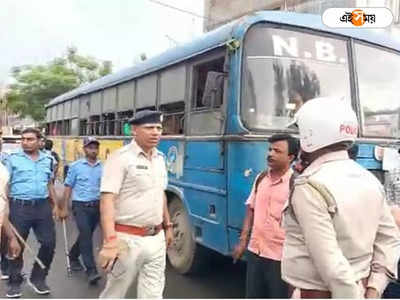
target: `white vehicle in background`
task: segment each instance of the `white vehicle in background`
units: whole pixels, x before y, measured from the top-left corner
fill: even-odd
[[[21,136],[19,135],[5,135],[7,136],[2,136],[2,144],[1,151],[6,153],[9,154],[16,151],[20,148],[21,144]]]

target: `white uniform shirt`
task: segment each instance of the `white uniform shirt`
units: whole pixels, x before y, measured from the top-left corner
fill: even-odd
[[[5,211],[6,213],[7,201],[7,190],[9,178],[9,174],[5,166],[0,162],[0,224],[4,223],[3,222],[3,218]]]
[[[156,149],[152,150],[151,161],[133,139],[131,143],[114,152],[106,161],[104,167],[100,191],[113,193],[118,195],[115,204],[115,223],[142,227],[145,226],[158,225],[162,223],[163,219],[164,190],[166,189],[168,180],[164,154]]]
[[[325,154],[313,162],[295,181],[295,188],[288,207],[284,213],[284,227],[286,231],[286,238],[284,245],[282,263],[282,278],[291,285],[299,288],[328,291],[332,292],[332,298],[359,298],[363,296],[360,286],[360,279],[368,278],[368,287],[372,287],[382,294],[391,277],[395,277],[397,273],[397,264],[400,253],[400,240],[399,233],[385,199],[385,195],[382,186],[374,175],[349,158],[346,151],[338,151]]]

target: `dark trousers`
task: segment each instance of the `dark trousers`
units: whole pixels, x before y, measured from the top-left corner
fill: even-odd
[[[8,274],[8,261],[7,257],[8,247],[8,240],[7,236],[3,227],[2,226],[1,241],[0,249],[1,257],[0,267],[2,275]]]
[[[92,240],[93,234],[100,220],[99,205],[91,206],[85,206],[84,203],[80,203],[76,201],[73,201],[72,208],[76,223],[78,228],[79,234],[77,239],[70,251],[70,257],[73,259],[77,259],[81,255],[86,268],[87,272],[91,272],[96,269],[96,265],[94,260],[93,249],[93,244]]]
[[[247,267],[246,290],[246,298],[288,298],[289,291],[288,284],[281,279],[281,262],[261,257],[248,250],[247,253]]]
[[[389,283],[384,292],[382,296],[382,298],[400,298],[400,281],[393,281]],[[397,267],[398,269],[398,276],[400,276],[400,262],[399,262]]]
[[[4,275],[8,274],[8,268],[9,266],[8,259],[5,254],[1,254],[1,258],[0,267],[1,273]]]
[[[45,200],[34,205],[23,205],[18,202],[10,201],[10,212],[9,217],[11,222],[25,241],[27,239],[31,228],[32,229],[40,245],[39,251],[37,257],[42,261],[46,268],[44,271],[35,261],[31,274],[31,278],[33,281],[44,280],[48,273],[54,254],[56,242],[55,227],[49,202]],[[9,261],[10,283],[21,283],[22,281],[21,271],[23,267],[23,256],[21,251],[21,255],[17,258]]]
[[[383,297],[381,298],[392,298],[390,299],[396,298],[400,298],[400,283],[396,282],[391,282],[386,288],[383,294]]]

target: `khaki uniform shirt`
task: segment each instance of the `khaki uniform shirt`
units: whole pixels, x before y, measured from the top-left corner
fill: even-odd
[[[138,226],[142,227],[161,224],[163,220],[164,191],[167,186],[167,175],[166,166],[163,153],[154,148],[150,160],[134,140],[131,143],[114,152],[105,163],[101,183],[101,192],[109,192],[118,195],[115,204],[115,222],[119,224]]]
[[[323,155],[313,162],[296,180],[293,194],[284,213],[284,227],[286,231],[286,238],[284,245],[282,263],[282,278],[291,285],[304,289],[329,290],[332,294],[332,298],[358,298],[363,297],[361,279],[368,278],[368,287],[372,287],[382,293],[391,278],[397,276],[397,263],[400,253],[400,242],[399,233],[385,199],[383,188],[375,176],[353,161],[349,159],[346,151],[338,151]]]
[[[7,197],[7,191],[9,178],[9,174],[5,166],[0,162],[0,224],[2,224],[4,215],[7,211],[7,202],[8,204]]]

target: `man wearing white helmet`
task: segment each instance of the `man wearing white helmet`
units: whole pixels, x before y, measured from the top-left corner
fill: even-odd
[[[374,175],[349,158],[347,150],[357,138],[358,126],[357,118],[349,103],[336,98],[317,98],[308,101],[301,107],[296,116],[300,134],[300,141],[305,168],[301,175],[295,180],[294,189],[284,212],[284,226],[286,233],[282,261],[282,276],[284,280],[301,291],[301,298],[347,298],[380,297],[390,279],[397,276],[397,263],[400,250],[400,237],[392,216],[386,202],[383,187]]]

